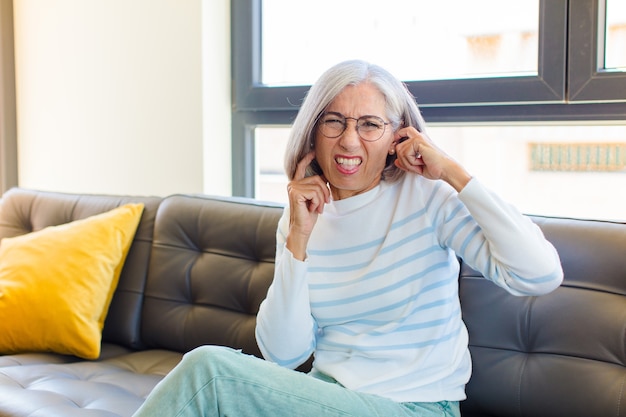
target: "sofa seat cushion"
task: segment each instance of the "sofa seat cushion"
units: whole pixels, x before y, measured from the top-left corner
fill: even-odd
[[[0,355],[0,368],[11,366],[22,366],[42,364],[52,364],[71,363],[81,361],[82,359],[72,355],[66,355],[48,352],[28,352],[6,355]],[[135,351],[117,344],[109,343],[103,343],[101,347],[101,354],[98,360],[104,360],[133,352]]]
[[[82,361],[67,363],[35,363],[0,367],[0,416],[69,417],[77,415],[99,417],[131,416],[143,402],[148,394],[154,387],[182,358],[182,354],[163,350],[149,350],[129,353],[98,361]]]

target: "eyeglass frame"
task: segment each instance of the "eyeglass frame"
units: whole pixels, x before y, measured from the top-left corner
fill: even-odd
[[[341,113],[337,112],[322,112],[318,118],[316,125],[320,132],[323,136],[329,139],[336,139],[343,135],[347,129],[348,125],[347,121],[351,119],[355,121],[355,129],[360,139],[367,142],[375,142],[381,139],[384,135],[386,131],[386,126],[392,124],[392,122],[387,122],[381,117],[374,115],[365,115],[358,118],[350,117],[346,116]],[[382,132],[378,138],[373,140],[365,139],[361,134],[359,130],[360,126],[359,124],[359,120],[366,119],[368,118],[375,118],[380,120],[383,125]],[[323,131],[321,122],[324,117],[329,114],[337,116],[344,119],[343,129],[338,135],[334,136],[330,136],[326,135]]]

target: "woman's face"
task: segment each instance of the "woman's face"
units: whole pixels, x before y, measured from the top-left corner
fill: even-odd
[[[343,133],[337,138],[327,138],[316,127],[315,138],[315,147],[316,159],[329,184],[333,199],[338,200],[347,198],[370,190],[379,184],[388,154],[394,149],[394,133],[391,125],[386,125],[384,133],[381,138],[373,142],[369,142],[362,140],[357,132],[355,119],[366,116],[377,116],[387,122],[385,99],[381,92],[368,82],[352,86],[347,86],[327,107],[326,112],[339,113],[345,117],[354,119],[346,119],[347,127]]]

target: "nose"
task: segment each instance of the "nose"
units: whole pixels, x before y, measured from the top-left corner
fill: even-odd
[[[349,150],[357,148],[361,145],[361,140],[357,128],[357,121],[352,118],[346,118],[346,128],[340,137],[339,142],[340,146],[344,149]]]

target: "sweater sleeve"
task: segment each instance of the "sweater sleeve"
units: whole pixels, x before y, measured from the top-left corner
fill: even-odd
[[[255,332],[257,343],[265,359],[288,368],[295,368],[306,361],[312,353],[315,347],[315,334],[317,326],[311,314],[308,287],[306,278],[307,270],[307,262],[295,259],[290,251],[285,248],[285,238],[289,220],[287,208],[279,222],[277,233],[277,244],[275,269],[273,281],[268,290],[266,298],[260,305]]]
[[[515,295],[538,295],[551,292],[562,283],[563,273],[558,253],[551,243],[546,240],[540,228],[527,217],[523,215],[516,209],[485,188],[478,180],[472,179],[457,196],[468,210],[458,210],[455,221],[446,220],[448,243],[466,263],[483,274],[488,279]]]

